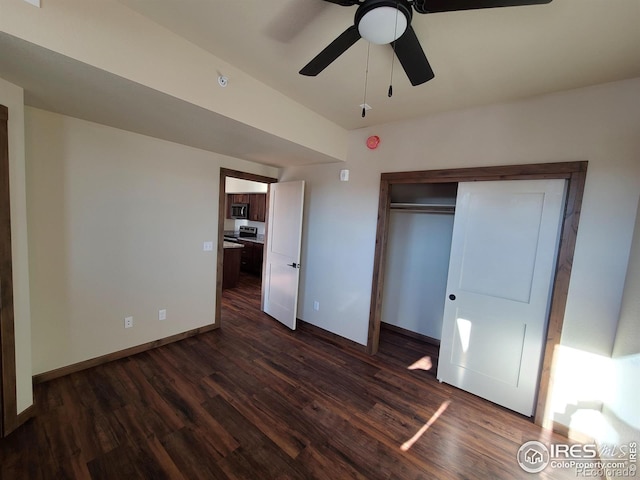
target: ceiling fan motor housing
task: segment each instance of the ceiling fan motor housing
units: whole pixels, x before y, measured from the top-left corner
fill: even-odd
[[[358,29],[362,37],[374,43],[381,44],[391,43],[401,36],[410,25],[413,12],[410,4],[408,0],[367,0],[359,6],[355,14],[354,23]],[[385,32],[375,31],[381,28],[375,24],[381,21],[387,25],[394,26],[394,31]],[[405,23],[399,18],[397,23],[400,23],[401,30],[396,31],[396,20],[401,13],[404,17]],[[382,15],[378,15],[383,7],[385,11],[389,12],[386,16],[393,15],[389,19],[386,18]]]

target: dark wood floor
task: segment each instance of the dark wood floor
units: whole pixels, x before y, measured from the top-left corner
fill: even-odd
[[[538,475],[525,474],[515,461],[516,451],[525,440],[550,438],[524,418],[436,381],[433,371],[410,370],[406,367],[425,355],[436,355],[434,348],[394,333],[384,333],[379,355],[373,357],[349,347],[329,335],[319,336],[308,324],[293,333],[259,311],[259,294],[251,277],[243,276],[239,288],[224,291],[222,329],[35,386],[37,417],[0,443],[0,478],[5,479],[313,479],[452,479],[575,478],[573,472],[546,471]],[[417,442],[406,452],[400,449],[447,400],[452,403]]]

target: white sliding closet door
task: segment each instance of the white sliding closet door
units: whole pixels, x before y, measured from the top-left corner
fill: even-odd
[[[459,183],[457,198],[438,371],[438,379],[528,416],[534,411],[539,373],[546,335],[546,330],[564,199],[565,180],[515,180],[507,181]]]

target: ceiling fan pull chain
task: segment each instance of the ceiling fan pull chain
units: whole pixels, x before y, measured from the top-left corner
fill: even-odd
[[[366,111],[366,99],[367,87],[368,77],[369,61],[370,47],[371,43],[369,41],[368,43],[367,52],[366,67],[365,74],[364,95],[362,111],[361,115],[363,119],[364,117],[365,119]]]
[[[388,91],[388,97],[391,98],[393,94],[392,81],[393,83],[393,74],[395,59],[395,53],[392,56],[391,72],[390,79],[390,83]],[[397,37],[397,28],[399,8],[398,5],[398,0],[396,0],[396,15],[394,27],[394,35],[393,48],[395,52],[395,45],[397,40],[396,35]]]

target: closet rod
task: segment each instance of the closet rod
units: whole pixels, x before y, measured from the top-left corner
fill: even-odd
[[[390,209],[394,211],[412,213],[434,213],[451,214],[455,213],[455,205],[447,204],[426,204],[404,203],[390,203]]]

